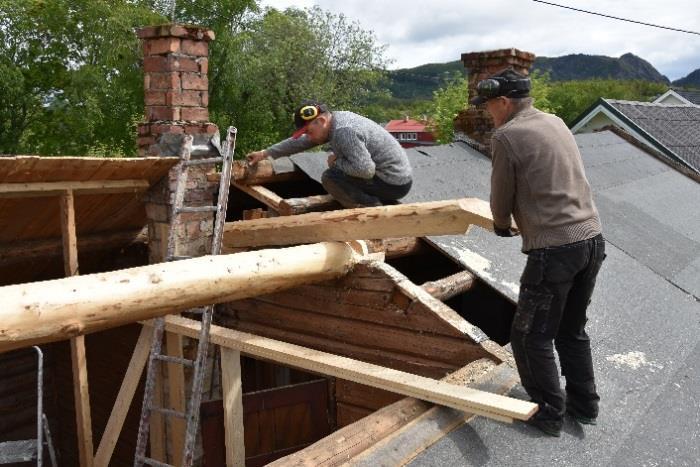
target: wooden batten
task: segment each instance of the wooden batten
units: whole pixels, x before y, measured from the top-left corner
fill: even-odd
[[[386,258],[388,259],[419,254],[424,251],[425,251],[426,247],[422,240],[417,237],[402,237],[398,238],[390,238],[384,239],[366,240],[368,247],[370,253],[381,252],[385,253]]]
[[[227,223],[224,230],[223,244],[229,248],[234,247],[301,244],[322,241],[348,241],[372,238],[392,238],[408,236],[418,237],[436,235],[462,234],[466,232],[470,225],[477,225],[490,230],[493,225],[489,204],[485,201],[474,198],[466,199],[340,210],[334,211]]]
[[[84,181],[46,182],[20,183],[0,183],[0,197],[26,197],[59,195],[66,191],[73,191],[76,195],[98,193],[103,194],[110,193],[138,192],[148,190],[149,184],[148,180],[137,179],[135,180],[118,180]]]

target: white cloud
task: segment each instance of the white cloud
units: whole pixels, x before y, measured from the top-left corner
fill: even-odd
[[[615,56],[630,52],[647,60],[670,79],[677,79],[700,67],[700,36],[619,21],[546,5],[528,0],[492,0],[483,2],[448,0],[432,2],[413,0],[263,0],[262,4],[278,8],[319,6],[326,10],[343,14],[357,21],[366,29],[374,31],[379,41],[388,45],[387,55],[393,59],[395,68],[411,67],[427,63],[458,60],[463,52],[513,47],[544,56],[556,56],[574,53]],[[568,6],[665,26],[700,32],[700,17],[696,0],[668,0],[662,3],[650,0],[551,0]]]

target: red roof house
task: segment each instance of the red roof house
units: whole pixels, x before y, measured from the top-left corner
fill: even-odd
[[[428,127],[426,123],[410,119],[407,117],[401,120],[390,120],[384,128],[397,139],[403,147],[408,148],[419,146],[435,144],[435,137]]]

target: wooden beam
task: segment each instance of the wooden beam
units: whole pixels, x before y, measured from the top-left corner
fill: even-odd
[[[89,181],[66,181],[60,182],[0,183],[0,197],[28,197],[60,195],[67,191],[73,191],[76,195],[87,194],[94,194],[132,192],[140,192],[149,189],[149,185],[148,180],[132,179],[130,180],[111,180]]]
[[[226,462],[226,467],[245,467],[245,455],[241,375],[240,352],[232,349],[221,347],[221,363],[222,385],[224,408],[224,418]]]
[[[527,420],[537,411],[537,404],[472,389],[460,387],[447,383],[335,355],[213,325],[210,334],[212,343],[239,351],[245,354],[297,368],[329,376],[333,376],[461,410],[510,423],[513,419]],[[166,331],[177,332],[193,338],[198,338],[200,323],[189,319],[176,316],[166,316]]]
[[[84,336],[80,335],[71,339],[71,351],[73,375],[73,384],[76,415],[76,425],[78,440],[80,467],[91,467],[93,464],[93,458],[94,454],[93,447],[92,428],[88,382]]]
[[[344,465],[353,459],[359,454],[370,448],[430,410],[435,405],[413,398],[403,398],[374,412],[363,418],[334,432],[328,436],[302,450],[273,462],[269,465],[274,467],[303,466],[321,466],[328,467]],[[454,384],[466,384],[470,381],[475,380],[497,366],[489,359],[481,359],[471,363],[443,378],[444,381]]]
[[[149,355],[153,335],[152,328],[143,325],[130,361],[100,442],[95,456],[94,465],[99,466],[107,466],[109,463],[140,380],[141,376]]]
[[[340,210],[320,213],[310,213],[298,215],[227,223],[224,230],[223,244],[230,247],[301,244],[322,241],[346,241],[373,238],[391,238],[409,236],[464,234],[470,225],[475,224],[487,229],[492,229],[492,219],[489,203],[475,198],[466,199]]]
[[[61,238],[55,239],[27,240],[0,244],[0,265],[9,264],[14,261],[43,256],[47,257],[61,255],[63,251],[63,242]],[[147,229],[133,229],[117,232],[105,232],[77,237],[77,250],[82,254],[89,252],[125,246],[132,243],[147,243]]]
[[[279,210],[280,204],[283,200],[282,198],[270,190],[260,185],[246,185],[234,183],[233,186],[269,207],[277,211]]]
[[[61,225],[62,233],[62,239],[64,262],[64,272],[66,276],[74,276],[79,274],[78,256],[75,218],[74,199],[73,192],[69,190],[62,194],[60,198]]]
[[[180,364],[167,363],[168,387],[168,396],[169,408],[182,413],[186,413],[185,386],[185,379],[184,366]],[[181,465],[185,439],[185,431],[186,429],[185,420],[178,417],[168,417],[169,429],[169,437],[171,444],[172,465]],[[166,347],[167,355],[175,357],[183,358],[183,336],[172,333],[166,333]]]
[[[240,253],[233,255],[207,256],[173,262],[55,280],[0,287],[3,305],[0,309],[0,352],[44,342],[60,340],[141,320],[178,312],[188,308],[231,301],[340,277],[346,274],[361,258],[347,244],[329,242],[290,248]]]
[[[296,215],[311,212],[317,212],[342,209],[342,206],[330,195],[319,195],[297,198],[290,198],[282,200],[279,204],[279,213],[284,216],[291,215]]]
[[[92,427],[88,379],[84,336],[78,336],[71,339],[71,356],[73,379],[74,399],[79,456],[80,467],[91,467],[93,463],[93,448]],[[64,260],[64,271],[66,276],[76,276],[79,272],[75,219],[74,198],[72,190],[68,190],[60,195],[60,211]]]
[[[470,290],[475,284],[475,276],[470,272],[465,270],[439,280],[426,282],[421,287],[438,300],[444,301]]]

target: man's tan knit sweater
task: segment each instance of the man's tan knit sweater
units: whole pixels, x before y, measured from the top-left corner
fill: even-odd
[[[560,118],[530,107],[513,114],[510,119],[494,132],[491,140],[492,150],[491,209],[496,227],[508,228],[512,214],[522,235],[524,252],[539,248],[563,245],[587,239],[601,233],[601,226],[597,210],[593,202],[591,188],[586,178],[580,153],[572,134]]]

